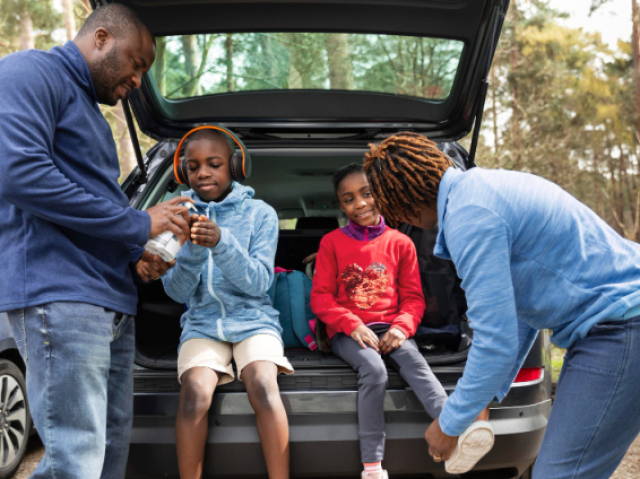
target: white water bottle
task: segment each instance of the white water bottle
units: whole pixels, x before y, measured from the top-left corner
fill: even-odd
[[[152,254],[160,256],[165,262],[172,262],[181,248],[180,239],[171,231],[166,231],[150,239],[144,247],[146,250]],[[196,207],[191,203],[187,203],[183,206],[197,211]]]

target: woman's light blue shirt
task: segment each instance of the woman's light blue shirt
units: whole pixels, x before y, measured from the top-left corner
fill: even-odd
[[[474,338],[463,375],[446,404],[439,419],[443,433],[454,436],[461,434],[494,397],[499,401],[503,399],[541,329],[553,330],[551,341],[564,349],[585,336],[596,323],[621,319],[640,305],[640,246],[623,238],[591,210],[555,184],[534,175],[509,171],[474,168],[465,173],[451,167],[442,178],[437,201],[440,230],[434,252],[439,257],[452,260],[462,281],[469,307],[467,314],[474,332]]]

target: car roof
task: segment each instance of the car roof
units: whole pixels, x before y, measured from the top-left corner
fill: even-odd
[[[156,36],[225,32],[315,32],[372,33],[430,37],[463,41],[464,47],[457,75],[450,94],[446,100],[440,101],[398,95],[361,92],[309,90],[262,91],[221,94],[169,101],[159,94],[152,81],[146,78],[141,89],[130,95],[132,107],[141,129],[154,138],[177,138],[201,123],[214,122],[235,130],[250,143],[273,143],[286,137],[290,142],[299,132],[301,140],[338,132],[345,133],[342,142],[345,146],[355,142],[364,143],[402,129],[422,132],[435,139],[459,139],[470,132],[485,94],[484,86],[508,5],[508,0],[185,0],[119,0],[133,9]]]

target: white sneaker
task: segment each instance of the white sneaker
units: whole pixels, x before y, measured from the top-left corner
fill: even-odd
[[[480,420],[475,422],[470,426],[459,436],[457,445],[449,460],[445,462],[445,470],[450,474],[461,474],[467,472],[473,468],[479,460],[487,454],[493,446],[494,442],[494,435],[492,427],[487,421]]]
[[[361,478],[362,479],[390,479],[386,470],[382,470],[380,471],[362,471]]]

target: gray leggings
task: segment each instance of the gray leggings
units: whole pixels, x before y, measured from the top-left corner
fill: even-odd
[[[362,463],[383,461],[385,444],[384,419],[384,398],[388,381],[387,369],[382,356],[370,347],[363,349],[356,341],[339,332],[332,339],[331,343],[333,352],[354,368],[358,374],[358,396],[357,403],[361,456]],[[403,345],[386,356],[389,365],[398,372],[413,390],[429,415],[433,418],[438,418],[447,399],[447,395],[442,386],[433,373],[422,355],[413,339],[408,339]],[[377,335],[382,338],[383,333]]]

